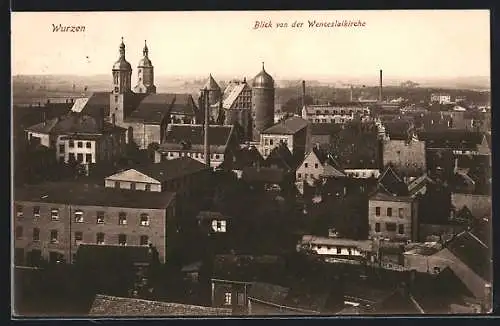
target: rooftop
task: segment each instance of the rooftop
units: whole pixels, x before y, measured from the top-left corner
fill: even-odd
[[[169,126],[170,130],[167,131],[165,143],[174,143],[178,144],[184,142],[188,145],[204,145],[204,125],[195,125],[173,124]],[[233,131],[233,126],[228,126],[210,125],[208,132],[208,144],[213,145],[226,146]]]
[[[97,295],[92,305],[89,316],[98,317],[126,317],[163,316],[227,316],[232,314],[231,309],[217,308],[189,305],[177,303],[144,300],[140,299],[115,297],[103,295]]]
[[[475,273],[486,281],[491,281],[492,267],[492,263],[491,252],[484,242],[483,242],[472,233],[468,231],[464,231],[455,237],[448,243],[446,244],[446,248],[451,252],[466,265],[475,272]]]
[[[292,116],[275,124],[262,132],[264,134],[283,134],[292,135],[296,133],[304,128],[308,126],[308,121],[296,116]]]
[[[132,169],[144,174],[160,182],[164,182],[184,177],[184,176],[193,174],[207,169],[205,164],[189,157],[180,157],[170,160],[165,160],[159,163],[153,163],[141,166],[142,165],[134,166]],[[107,179],[112,179],[124,173],[120,172],[106,178]]]
[[[47,182],[40,184],[26,186],[15,189],[14,200],[30,202],[88,206],[113,207],[153,209],[164,209],[168,207],[175,196],[175,193],[167,192],[150,192],[129,190],[110,188],[106,188],[102,185],[94,184],[84,184],[77,182]]]

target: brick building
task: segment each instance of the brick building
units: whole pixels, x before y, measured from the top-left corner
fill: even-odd
[[[167,255],[167,232],[174,232],[176,226],[168,223],[174,223],[175,213],[175,193],[167,192],[150,193],[106,188],[102,186],[68,182],[47,183],[15,189],[13,221],[15,228],[15,238],[14,243],[19,261],[27,260],[28,264],[36,264],[42,258],[51,262],[60,261],[72,262],[73,257],[80,243],[120,245],[146,245],[152,244],[159,250],[161,262],[165,262]]]
[[[242,82],[238,81],[233,81],[228,84],[223,93],[222,105],[225,125],[231,125],[238,123],[243,128],[245,140],[252,140],[252,88],[247,83],[245,78]]]

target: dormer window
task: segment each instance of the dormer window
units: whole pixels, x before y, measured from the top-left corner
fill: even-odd
[[[224,220],[213,220],[212,223],[212,227],[213,231],[218,232],[226,232],[226,221]]]

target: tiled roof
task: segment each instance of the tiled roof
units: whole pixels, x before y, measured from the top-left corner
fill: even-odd
[[[404,120],[394,120],[392,121],[383,123],[387,134],[391,140],[405,140],[409,138],[409,133],[413,125],[409,122]]]
[[[289,118],[281,121],[270,127],[262,132],[264,134],[294,134],[308,126],[308,121],[299,117],[293,116]]]
[[[230,83],[226,88],[224,91],[223,98],[223,108],[225,109],[229,109],[231,108],[238,97],[246,87],[250,87],[245,83]]]
[[[210,74],[208,79],[203,88],[208,90],[211,91],[216,91],[220,90],[220,88],[216,81],[214,79],[211,74]]]
[[[372,200],[386,201],[401,202],[412,202],[414,199],[410,197],[404,196],[396,196],[390,195],[384,192],[378,191],[377,191],[371,195],[369,199]]]
[[[101,127],[98,123],[97,118],[88,115],[84,115],[74,112],[72,112],[61,118],[55,118],[44,123],[43,122],[28,128],[27,130],[32,131],[62,135],[67,134],[86,134],[84,135],[94,134],[99,135],[108,132],[125,129],[118,127],[106,122]]]
[[[453,239],[446,245],[447,249],[451,252],[466,265],[475,272],[475,273],[486,281],[490,281],[491,279],[492,268],[491,257],[491,252],[487,246],[478,238],[470,232],[464,231]]]
[[[189,144],[193,144],[204,145],[204,125],[174,125],[176,124],[170,126],[170,130],[167,131],[165,143],[174,143],[178,144],[183,141]],[[210,125],[208,132],[208,143],[211,145],[225,146],[229,140],[230,136],[233,131],[233,126],[228,126]]]
[[[196,160],[189,157],[180,157],[170,160],[165,160],[159,163],[154,163],[142,166],[136,166],[132,168],[144,174],[161,182],[167,182],[165,181],[181,178],[185,176],[199,172],[207,169],[206,165]]]
[[[89,99],[88,97],[84,98],[77,98],[74,103],[71,109],[71,111],[80,113],[84,108],[86,105]]]
[[[36,132],[44,134],[49,134],[59,122],[61,120],[58,118],[55,118],[48,120],[45,122],[38,123],[34,125],[27,128],[26,130],[29,131]]]
[[[389,166],[388,166],[379,178],[378,183],[382,190],[386,191],[388,194],[400,196],[404,196],[408,195],[408,187],[397,173]]]
[[[412,181],[408,186],[409,195],[411,196],[418,192],[423,187],[430,183],[433,184],[435,183],[430,177],[425,174],[421,176]]]
[[[89,96],[85,104],[82,108],[77,107],[82,114],[98,117],[101,115],[101,109],[105,109],[105,114],[108,115],[110,106],[110,98],[111,92],[95,92]]]
[[[170,109],[173,103],[176,99],[176,94],[149,94],[142,99],[134,111],[130,112],[130,113],[126,118],[126,120],[138,120],[142,122],[149,123],[161,123],[163,119]]]
[[[242,148],[235,153],[235,162],[230,162],[231,168],[233,170],[241,170],[245,167],[254,166],[252,165],[259,164],[263,166],[264,160],[257,148],[253,147],[248,147]]]
[[[92,305],[89,315],[95,317],[125,316],[132,317],[155,316],[227,316],[232,314],[231,309],[217,308],[189,305],[184,304],[144,300],[140,299],[114,297],[102,295],[97,295]]]
[[[272,149],[265,161],[265,166],[271,166],[276,165],[277,167],[287,171],[294,170],[298,167],[299,161],[298,163],[286,145],[281,144]]]
[[[447,130],[445,131],[428,131],[419,133],[419,139],[426,141],[426,148],[443,148],[464,149],[475,150],[477,146],[483,141],[484,134],[480,132],[475,132],[459,130]]]
[[[198,109],[195,102],[191,94],[172,94],[170,95],[175,95],[175,102],[174,102],[171,110],[170,113],[175,114],[182,114],[190,116],[194,116],[198,113],[197,112]]]
[[[15,189],[15,193],[14,200],[19,201],[39,202],[61,204],[67,204],[87,206],[116,207],[154,209],[166,209],[175,196],[175,193],[165,192],[150,192],[108,188],[101,185],[93,184],[84,184],[76,182],[48,182],[40,184],[27,186]]]

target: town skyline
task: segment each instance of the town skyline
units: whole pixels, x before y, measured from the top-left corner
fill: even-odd
[[[118,46],[123,36],[126,47],[126,57],[135,71],[146,39],[156,76],[204,76],[208,74],[251,78],[260,71],[263,61],[268,72],[277,80],[296,78],[315,79],[373,76],[376,81],[379,68],[384,70],[384,77],[406,79],[462,78],[476,76],[490,76],[489,12],[480,10],[440,11],[368,11],[285,12],[240,12],[236,15],[229,12],[87,13],[14,13],[12,21],[12,75],[66,74],[86,76],[104,75],[118,58]],[[253,29],[256,20],[285,21],[303,21],[306,25],[299,29]],[[346,20],[366,22],[365,27],[308,28],[306,22],[313,20],[330,22]],[[54,25],[85,26],[84,32],[54,32]],[[29,39],[28,34],[36,24],[40,37]],[[179,30],[185,28],[169,39],[162,30]],[[140,21],[141,29],[132,28],[130,21]],[[105,18],[109,23],[106,29],[97,28]],[[471,23],[466,26],[453,24],[464,19]],[[204,34],[203,38],[198,37],[201,30]]]

